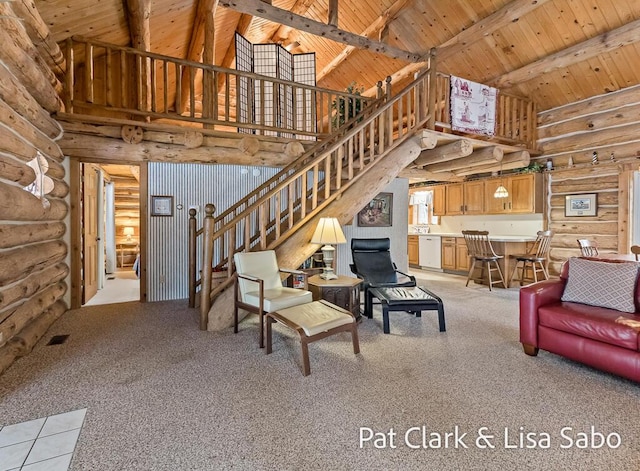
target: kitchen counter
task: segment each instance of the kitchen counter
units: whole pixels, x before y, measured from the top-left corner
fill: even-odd
[[[489,240],[497,242],[532,242],[536,240],[536,235],[529,236],[527,235],[507,235],[493,234],[489,233]],[[432,233],[426,234],[409,234],[412,235],[416,235],[421,236],[426,235],[444,237],[463,237],[462,233]]]

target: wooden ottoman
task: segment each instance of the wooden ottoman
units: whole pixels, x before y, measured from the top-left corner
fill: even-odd
[[[349,312],[324,300],[320,300],[287,308],[274,312],[266,314],[265,318],[266,326],[266,354],[270,354],[272,350],[272,323],[277,321],[298,333],[301,342],[303,365],[303,376],[310,375],[310,366],[308,348],[308,343],[313,342],[340,332],[351,332],[354,354],[359,354],[359,342],[355,317]]]

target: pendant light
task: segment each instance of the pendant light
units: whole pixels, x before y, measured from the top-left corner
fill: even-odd
[[[503,186],[502,175],[502,162],[500,162],[500,184],[497,188],[494,193],[494,198],[507,198],[509,195],[508,190]]]

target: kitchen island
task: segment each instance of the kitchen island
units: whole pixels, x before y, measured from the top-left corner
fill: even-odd
[[[516,262],[512,255],[527,253],[527,252],[536,239],[536,235],[511,235],[493,234],[489,233],[489,238],[496,254],[504,256],[498,262],[506,282],[508,282]],[[429,237],[441,237],[441,267],[445,272],[462,274],[466,274],[470,266],[462,233],[441,233],[431,232]]]

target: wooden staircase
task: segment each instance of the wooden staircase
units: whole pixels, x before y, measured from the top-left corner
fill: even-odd
[[[435,83],[435,69],[432,58],[428,67],[420,73],[412,83],[392,97],[387,83],[387,94],[344,125],[329,137],[316,145],[270,180],[223,213],[214,217],[212,205],[208,204],[202,230],[195,230],[195,223],[191,224],[191,247],[195,251],[197,235],[202,235],[202,264],[201,279],[197,281],[195,263],[192,268],[190,298],[194,304],[196,287],[200,286],[200,329],[219,330],[232,324],[233,290],[228,289],[234,282],[233,254],[239,251],[275,249],[282,266],[295,267],[303,263],[317,248],[308,242],[319,218],[328,216],[337,217],[341,223],[347,222],[406,166],[417,158],[421,150],[419,133],[433,117],[434,102],[429,100]],[[213,283],[215,273],[218,283]]]

